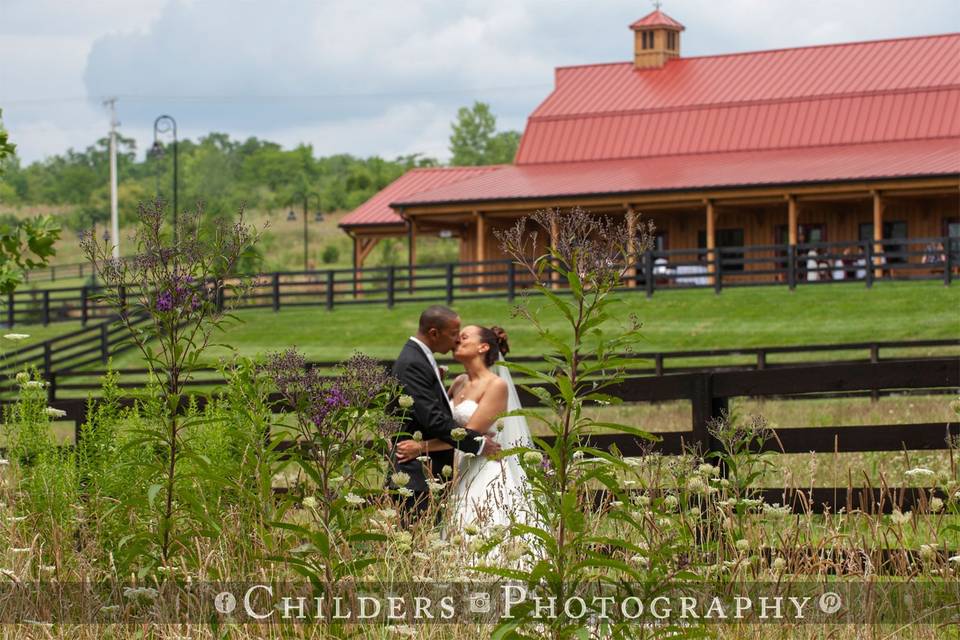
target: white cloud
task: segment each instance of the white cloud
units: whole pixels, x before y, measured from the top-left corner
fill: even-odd
[[[245,0],[0,0],[0,59],[17,63],[0,65],[0,101],[5,121],[25,161],[90,144],[107,130],[107,114],[99,105],[100,96],[118,94],[123,134],[137,136],[140,150],[150,145],[152,119],[162,112],[176,116],[183,137],[194,137],[213,130],[277,140],[283,144],[312,143],[318,153],[346,152],[389,156],[418,151],[445,158],[449,125],[458,107],[479,100],[491,102],[502,128],[522,128],[528,113],[550,92],[554,66],[630,59],[633,44],[626,26],[651,8],[634,0],[363,0],[276,0],[270,3]],[[685,24],[684,54],[699,55],[955,31],[960,21],[960,8],[945,0],[929,0],[919,5],[893,0],[765,0],[671,0],[663,9]],[[87,101],[31,101],[87,95]]]

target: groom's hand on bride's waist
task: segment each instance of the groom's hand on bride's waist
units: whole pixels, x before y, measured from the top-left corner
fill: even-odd
[[[489,434],[484,436],[485,441],[482,450],[481,455],[490,459],[496,459],[501,451],[501,447]]]
[[[423,446],[423,442],[410,439],[398,442],[395,447],[396,456],[399,463],[409,462],[424,454]]]

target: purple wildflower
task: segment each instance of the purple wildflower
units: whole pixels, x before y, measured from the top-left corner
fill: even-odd
[[[167,312],[172,310],[174,305],[174,298],[169,291],[163,291],[157,298],[156,309],[161,312]]]

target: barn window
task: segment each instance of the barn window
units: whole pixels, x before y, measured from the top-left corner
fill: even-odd
[[[667,48],[670,50],[675,51],[677,47],[676,46],[676,33],[672,32],[668,32],[667,37]]]
[[[650,32],[642,32],[642,48],[646,50],[647,49],[652,49],[654,45],[654,33]]]

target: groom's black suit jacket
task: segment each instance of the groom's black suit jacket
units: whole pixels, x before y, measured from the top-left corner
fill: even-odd
[[[401,430],[410,435],[419,430],[425,439],[439,439],[462,451],[476,454],[480,449],[481,443],[474,439],[481,434],[468,430],[466,437],[456,442],[451,436],[451,431],[458,426],[454,421],[446,393],[425,353],[413,340],[408,340],[394,364],[392,371],[394,377],[401,383],[404,393],[412,397],[414,401],[412,408],[408,409]],[[391,461],[394,470],[406,472],[411,479],[407,487],[416,492],[428,491],[428,487],[422,464],[418,459],[398,464],[394,455]],[[453,465],[454,455],[452,449],[430,453],[432,472],[440,480],[449,480],[441,475],[444,465]],[[402,436],[398,440],[408,440],[411,436]],[[394,486],[388,477],[388,486]]]

